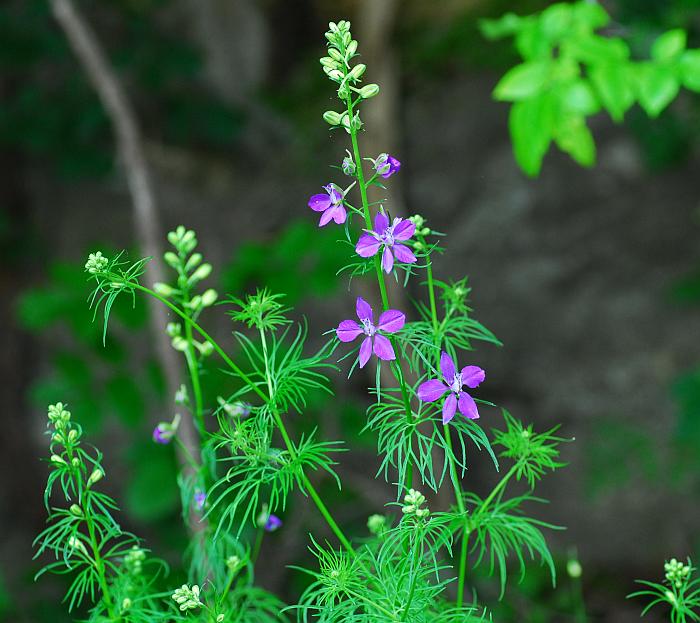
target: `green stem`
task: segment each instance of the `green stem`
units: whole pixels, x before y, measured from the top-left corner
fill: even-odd
[[[507,483],[516,472],[521,464],[515,463],[496,485],[487,498],[486,498],[473,518],[475,519],[481,516],[485,511],[485,510],[493,500],[505,487]]]
[[[114,607],[106,578],[104,561],[102,558],[99,547],[97,542],[94,524],[90,511],[89,504],[85,504],[83,510],[87,529],[93,554],[94,563],[98,576],[98,580],[103,596],[103,598],[108,615],[111,620],[115,620]]]
[[[263,402],[270,405],[272,397],[265,394],[247,374],[241,370],[218,344],[200,325],[168,300],[150,289],[135,282],[126,281],[129,286],[152,296],[158,300],[192,326],[205,340],[209,342],[217,353],[232,371],[260,397]],[[301,478],[304,488],[312,499],[331,529],[345,549],[354,557],[356,554],[354,549],[337,524],[306,475],[302,473]],[[292,443],[285,426],[276,409],[271,407],[272,414],[283,438],[291,457],[296,459],[296,451]]]
[[[351,127],[350,134],[354,160],[356,168],[356,174],[360,191],[362,207],[366,228],[372,230],[372,224],[367,191],[369,183],[365,183],[363,167],[356,130]],[[410,399],[400,364],[395,363],[391,367],[400,388],[408,422],[412,423],[412,411],[410,405]],[[375,254],[374,258],[375,270],[384,312],[389,309],[389,301],[388,294],[379,254]],[[408,457],[402,490],[406,490],[413,487],[413,465],[410,457]],[[353,106],[351,96],[346,100],[349,118],[353,119]],[[389,338],[395,353],[397,351],[397,342],[393,336]],[[369,181],[375,180],[375,175]]]
[[[411,582],[408,596],[401,619],[402,622],[406,620],[409,612],[413,597],[415,592],[417,576],[415,572],[421,548],[419,546],[422,542],[422,533],[420,537],[416,536],[413,545],[413,554],[411,564]]]
[[[466,520],[466,509],[464,501],[462,488],[459,479],[455,462],[452,441],[448,425],[443,425],[443,432],[448,451],[445,457],[449,464],[450,478],[452,483],[459,512],[465,521],[460,551],[457,596],[457,608],[461,607],[464,600],[464,592],[466,577],[466,567],[468,551],[468,538],[469,532]],[[442,335],[442,330],[447,319],[447,315],[442,324],[438,322],[434,280],[432,269],[432,259],[428,258],[426,270],[434,342],[437,348],[437,368],[439,369],[440,350]],[[425,247],[425,240],[421,237],[420,241]]]

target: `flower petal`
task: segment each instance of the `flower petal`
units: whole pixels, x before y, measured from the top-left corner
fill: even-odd
[[[386,273],[391,273],[393,267],[394,261],[394,257],[389,247],[385,246],[383,251],[381,264],[383,268]]]
[[[456,372],[454,362],[450,356],[445,352],[443,351],[441,355],[440,362],[440,368],[444,378],[445,382],[449,385],[451,385],[454,379],[455,373]]]
[[[448,422],[452,420],[455,414],[457,405],[457,399],[454,393],[450,392],[443,405],[443,415],[442,420],[443,424],[447,424]]]
[[[393,231],[393,235],[395,240],[406,241],[414,235],[416,229],[415,224],[411,221],[407,219],[402,219],[395,227]]]
[[[354,320],[345,320],[341,322],[336,330],[337,337],[342,342],[348,342],[352,341],[361,334],[363,333],[363,329]]]
[[[378,234],[382,234],[386,230],[389,225],[389,220],[385,213],[381,211],[378,211],[375,217],[374,224],[374,229]]]
[[[328,191],[330,202],[334,204],[339,204],[343,198],[343,194],[341,190],[337,188],[333,183],[323,187]]]
[[[333,207],[328,211],[332,213],[332,217],[336,224],[341,224],[345,223],[347,217],[347,213],[345,208],[342,204]]]
[[[461,371],[462,380],[465,385],[470,388],[475,388],[479,386],[481,382],[483,382],[485,378],[485,371],[481,368],[477,366],[466,366]]]
[[[375,334],[374,339],[374,352],[381,360],[395,360],[396,358],[394,350],[389,339],[384,336],[379,334]]]
[[[380,315],[377,328],[388,333],[394,333],[403,328],[406,319],[405,314],[397,310],[387,310]]]
[[[360,348],[359,353],[359,362],[360,368],[363,368],[366,364],[370,357],[372,352],[372,339],[368,335],[363,341]]]
[[[329,208],[324,211],[321,216],[319,222],[319,227],[322,227],[328,224],[333,217],[334,216],[333,211],[333,209]]]
[[[417,261],[417,259],[410,249],[406,246],[401,244],[393,244],[393,250],[396,258],[399,262],[408,263],[413,263]]]
[[[442,382],[436,379],[432,379],[425,382],[420,385],[417,391],[418,398],[424,402],[434,402],[444,395],[444,394],[449,388]]]
[[[373,235],[365,232],[359,239],[355,249],[358,254],[362,257],[369,257],[377,254],[382,242]]]
[[[463,415],[469,419],[478,419],[479,417],[477,406],[474,400],[468,393],[464,392],[460,392],[459,400],[458,402],[459,410]]]
[[[325,211],[331,204],[331,199],[328,194],[322,193],[324,194],[316,194],[310,197],[308,202],[308,206],[313,210],[318,212]]]
[[[371,306],[361,297],[357,297],[356,304],[356,314],[360,320],[373,320],[373,311]]]

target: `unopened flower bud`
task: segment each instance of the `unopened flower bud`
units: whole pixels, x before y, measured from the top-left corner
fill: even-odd
[[[214,350],[214,348],[211,342],[207,341],[199,345],[199,350],[202,356],[206,357],[212,354]]]
[[[216,290],[212,289],[208,289],[203,293],[201,297],[202,301],[202,307],[208,307],[214,304],[218,298],[218,294]]]
[[[339,70],[335,69],[328,72],[327,72],[330,79],[336,81],[340,81],[343,77],[343,73]]]
[[[180,264],[180,260],[177,254],[171,251],[166,251],[163,256],[166,263],[173,268],[175,268]]]
[[[71,461],[72,466],[76,468],[80,466],[81,464],[80,460],[76,457],[74,457]]]
[[[342,114],[335,111],[328,110],[323,113],[323,119],[330,125],[335,126],[341,124]]]
[[[242,562],[240,558],[236,555],[232,555],[227,558],[226,563],[227,568],[232,572],[233,572],[240,568]]]
[[[52,454],[54,455],[51,455],[50,460],[51,462],[57,465],[66,465],[66,461],[60,456],[56,454]]]
[[[70,513],[76,517],[81,518],[83,517],[83,512],[79,505],[75,504],[72,504],[69,509]]]
[[[197,310],[201,308],[202,302],[202,297],[199,295],[195,295],[190,301],[188,304],[188,307],[193,310]]]
[[[104,271],[108,267],[109,263],[108,258],[104,257],[100,251],[89,254],[88,259],[85,265],[85,269],[88,273],[93,274],[99,273]]]
[[[128,598],[124,598],[121,605],[121,611],[125,611],[131,608],[132,604],[132,600]]]
[[[359,95],[364,99],[369,99],[379,94],[380,90],[379,85],[374,83],[370,83],[359,89]]]
[[[196,271],[189,277],[188,282],[191,286],[196,283],[207,278],[210,274],[212,270],[212,265],[205,263],[198,267]]]
[[[320,58],[320,63],[323,67],[327,67],[332,69],[337,67],[337,60],[336,62],[333,58],[326,56],[328,57],[324,57]]]
[[[187,272],[191,271],[200,264],[203,258],[202,254],[198,253],[193,253],[189,258],[186,263],[184,269]]]
[[[158,294],[164,297],[170,297],[174,293],[174,289],[170,285],[160,282],[156,282],[153,286],[154,291]]]
[[[347,52],[348,58],[352,56],[356,53],[358,47],[358,43],[356,40],[352,40],[348,45],[347,48]]]
[[[71,429],[69,433],[67,438],[69,443],[73,443],[78,439],[79,435],[78,430],[76,429]]]
[[[366,65],[361,63],[360,63],[353,68],[348,75],[348,78],[354,81],[358,81],[366,70]]]
[[[360,118],[359,112],[356,112],[351,122],[351,128],[357,131],[361,129],[363,125],[363,124]]]
[[[573,579],[577,579],[581,577],[582,573],[582,567],[579,561],[575,559],[569,559],[566,566],[567,574]]]
[[[176,336],[171,340],[171,344],[174,349],[180,352],[184,352],[188,350],[188,343],[186,339],[180,336]]]
[[[224,621],[225,617],[223,613],[217,615],[216,620],[217,623],[221,623]]]
[[[386,516],[378,514],[373,514],[368,518],[367,525],[369,532],[374,535],[381,535],[386,529]]]
[[[88,479],[87,486],[89,487],[95,484],[101,480],[104,476],[104,472],[100,469],[95,469],[93,471]]]

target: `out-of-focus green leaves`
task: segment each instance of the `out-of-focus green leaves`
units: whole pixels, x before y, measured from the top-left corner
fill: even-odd
[[[652,43],[649,60],[641,62],[630,60],[630,47],[622,38],[594,32],[611,20],[600,4],[581,1],[554,4],[538,14],[522,17],[510,13],[497,20],[483,20],[481,26],[484,37],[495,39],[511,36],[515,38],[515,45],[524,62],[509,70],[496,85],[493,93],[496,100],[513,102],[510,114],[510,130],[517,162],[528,176],[536,176],[552,141],[582,166],[592,166],[595,161],[595,142],[587,126],[587,118],[603,108],[618,123],[636,101],[649,117],[655,118],[675,99],[682,85],[692,90],[700,90],[700,50],[686,50],[686,32],[678,28],[660,34]]]
[[[128,457],[130,468],[125,496],[126,511],[128,515],[142,521],[153,522],[163,519],[177,512],[180,504],[179,492],[174,474],[178,473],[175,457],[171,447],[165,446],[155,446],[148,435],[143,441],[137,441],[131,446]]]
[[[252,286],[264,284],[273,292],[286,292],[285,302],[292,306],[305,296],[325,296],[335,291],[338,286],[337,272],[347,261],[348,251],[337,243],[338,233],[328,229],[323,230],[305,219],[295,221],[275,238],[264,242],[245,242],[236,251],[232,259],[222,272],[222,291],[227,292],[244,292]]]

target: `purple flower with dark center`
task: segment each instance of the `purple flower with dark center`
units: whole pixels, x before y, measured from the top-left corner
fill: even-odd
[[[485,378],[485,371],[477,366],[467,366],[457,372],[454,361],[446,352],[442,352],[440,362],[440,369],[444,380],[435,379],[426,381],[419,386],[417,393],[420,400],[426,402],[433,402],[440,399],[446,392],[450,392],[443,404],[443,424],[447,423],[453,419],[457,408],[466,417],[470,419],[478,419],[479,415],[475,400],[463,389],[464,385],[469,388],[476,388]]]
[[[332,219],[338,224],[342,224],[346,221],[347,215],[345,207],[343,205],[343,191],[333,184],[329,184],[323,187],[327,192],[311,196],[308,202],[308,206],[313,210],[317,212],[322,212],[319,223],[319,227],[325,226]]]
[[[374,161],[374,167],[377,174],[386,179],[399,171],[401,167],[401,162],[394,157],[386,153],[381,153]]]
[[[201,511],[204,507],[206,500],[206,495],[202,490],[197,490],[194,495],[194,505],[197,511]]]
[[[408,219],[394,218],[391,225],[387,216],[382,212],[378,212],[375,217],[374,230],[366,230],[359,239],[355,251],[362,257],[370,257],[376,255],[382,246],[384,249],[382,255],[382,267],[387,274],[392,271],[395,259],[400,262],[407,263],[413,263],[418,260],[408,247],[399,243],[410,239],[415,231],[415,224]]]
[[[263,527],[265,531],[269,532],[273,532],[280,528],[283,524],[282,520],[274,514],[270,514],[267,519]]]
[[[360,323],[353,320],[345,320],[340,323],[336,331],[339,340],[348,343],[364,333],[365,337],[359,349],[359,364],[361,368],[365,366],[370,357],[372,352],[382,360],[392,360],[396,359],[394,350],[388,338],[378,332],[394,333],[402,329],[405,323],[405,315],[397,310],[387,310],[380,315],[378,324],[374,325],[374,314],[370,305],[363,298],[358,297],[356,303],[356,312]]]

